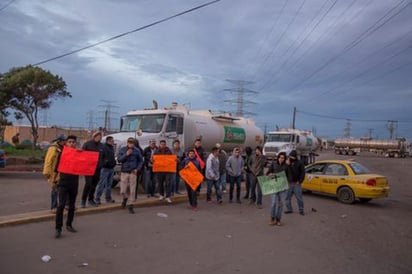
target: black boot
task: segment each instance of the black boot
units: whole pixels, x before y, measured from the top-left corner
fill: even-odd
[[[127,198],[123,198],[122,205],[121,203],[121,208],[124,209],[126,208],[126,204],[128,199]]]
[[[129,205],[128,208],[129,213],[131,214],[135,214],[135,212],[133,208],[133,205]]]

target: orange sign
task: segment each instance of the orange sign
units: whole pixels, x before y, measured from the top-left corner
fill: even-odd
[[[68,174],[81,175],[89,176],[94,175],[97,165],[99,156],[99,152],[78,150],[73,148],[68,147],[64,147],[60,159],[58,169],[59,172]]]
[[[192,162],[189,162],[187,166],[180,170],[179,174],[184,181],[195,191],[204,179],[203,175],[201,173]]]
[[[153,155],[153,172],[165,172],[176,173],[177,161],[176,155],[172,154],[173,155]]]

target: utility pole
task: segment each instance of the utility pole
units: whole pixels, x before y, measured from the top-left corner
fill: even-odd
[[[86,119],[88,127],[89,130],[93,130],[95,128],[95,124],[96,125],[94,116],[95,112],[91,110],[86,113]]]
[[[388,120],[387,124],[386,126],[390,134],[390,139],[393,139],[393,135],[396,129],[397,129],[397,125],[398,121],[396,120]]]
[[[107,131],[111,131],[112,130],[111,121],[113,118],[113,114],[118,114],[117,112],[113,112],[112,109],[114,108],[118,108],[120,107],[113,104],[116,101],[104,100],[99,100],[105,104],[99,105],[100,108],[104,108],[104,110],[98,112],[103,113],[104,127]]]
[[[231,93],[236,95],[236,99],[223,100],[225,101],[223,102],[233,103],[237,105],[237,109],[235,113],[238,116],[252,115],[256,115],[255,113],[249,112],[244,110],[244,106],[252,104],[256,104],[256,102],[244,99],[245,95],[258,94],[258,92],[245,88],[246,85],[249,85],[254,83],[255,82],[240,80],[231,80],[227,79],[226,81],[227,81],[233,84],[237,85],[237,87],[228,89],[224,89],[224,91],[230,91]]]
[[[368,131],[369,132],[368,135],[369,138],[372,138],[373,134],[373,130],[375,130],[373,128],[369,128]]]
[[[344,129],[344,134],[342,135],[346,138],[349,138],[351,134],[351,124],[350,119],[347,119],[346,126]]]
[[[295,125],[296,113],[296,107],[293,108],[292,124],[292,129],[295,129]]]

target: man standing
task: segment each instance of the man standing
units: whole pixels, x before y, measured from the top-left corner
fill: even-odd
[[[184,157],[184,153],[180,146],[180,141],[177,139],[173,141],[172,153],[176,155],[177,161],[176,169],[176,173],[172,175],[172,180],[171,187],[172,185],[171,193],[181,194],[179,191],[180,177],[179,172],[182,167],[183,167]]]
[[[218,158],[219,150],[217,147],[213,147],[211,152],[208,157],[206,163],[206,169],[205,173],[207,181],[207,202],[211,204],[211,194],[213,186],[215,188],[216,196],[218,204],[222,204],[222,198],[220,190],[219,177],[220,176],[219,169],[219,160]]]
[[[226,193],[226,167],[225,167],[228,157],[226,152],[221,148],[221,144],[219,143],[218,142],[215,146],[218,148],[219,152],[218,156],[219,162],[219,171],[220,181],[221,191],[224,193]]]
[[[170,198],[171,196],[171,184],[170,186],[171,176],[175,174],[174,173],[164,172],[156,172],[157,180],[159,187],[159,195],[160,193],[159,200],[167,199],[166,200],[166,202],[170,204],[172,202]],[[159,148],[155,151],[154,155],[172,155],[172,153],[168,147],[166,145],[166,141],[162,139],[159,143]]]
[[[141,169],[143,165],[143,159],[139,149],[135,148],[135,139],[131,137],[127,139],[127,146],[121,147],[117,156],[117,160],[121,163],[121,170],[120,193],[123,198],[122,205],[122,209],[128,207],[129,213],[134,214],[133,205],[136,199],[135,191],[136,193],[137,174]],[[127,190],[129,187],[130,195],[128,195]]]
[[[157,184],[155,175],[153,172],[153,155],[156,150],[157,150],[156,141],[155,139],[151,139],[149,142],[149,146],[148,146],[143,150],[144,166],[144,179],[145,191],[147,195],[147,197],[154,197],[155,194],[157,190],[156,189]]]
[[[195,156],[199,163],[201,169],[201,173],[204,174],[205,168],[204,150],[201,144],[201,139],[199,138],[195,140],[193,150],[195,154]],[[200,193],[201,189],[201,185],[200,183],[197,189],[196,188],[197,193]]]
[[[103,146],[103,162],[99,181],[96,190],[96,204],[98,205],[102,204],[100,199],[103,193],[103,190],[105,190],[105,198],[107,203],[113,203],[116,201],[112,199],[111,194],[112,185],[114,173],[114,168],[116,165],[115,155],[113,144],[114,144],[114,140],[112,136],[107,136],[105,144]]]
[[[256,206],[260,209],[262,209],[262,192],[260,186],[258,182],[258,176],[262,176],[264,173],[264,169],[266,162],[265,156],[263,156],[261,147],[257,146],[255,149],[255,154],[253,158],[252,156],[251,172],[252,172],[250,189],[251,195],[250,204],[252,204],[256,202]],[[257,196],[256,193],[256,189],[257,191]]]
[[[233,197],[234,186],[236,183],[236,202],[240,204],[241,204],[240,197],[241,184],[242,172],[244,165],[244,161],[242,157],[240,155],[240,150],[239,148],[235,148],[232,154],[228,159],[226,163],[226,169],[230,185],[229,198],[229,203],[232,203]]]
[[[90,176],[85,176],[85,184],[83,189],[81,205],[82,209],[86,207],[86,201],[87,199],[90,206],[97,206],[97,205],[94,199],[94,195],[96,187],[100,179],[101,167],[102,167],[103,147],[101,143],[102,134],[99,130],[92,135],[92,139],[84,143],[82,149],[86,151],[92,151],[99,152],[99,158],[96,169],[94,175]]]
[[[49,147],[46,154],[44,162],[43,171],[42,173],[50,184],[51,188],[51,210],[54,211],[57,209],[58,203],[58,196],[57,183],[58,179],[57,166],[58,157],[61,152],[66,141],[66,136],[63,134],[59,134]]]
[[[195,211],[197,211],[198,207],[197,206],[197,195],[196,191],[192,189],[188,183],[185,183],[186,185],[187,192],[188,198],[191,208]],[[193,149],[192,149],[188,151],[187,157],[184,161],[184,166],[187,166],[191,161],[195,166],[200,172],[200,167],[199,163],[196,158]]]
[[[289,187],[286,199],[286,206],[287,210],[284,214],[293,213],[291,201],[293,194],[296,197],[298,205],[300,215],[304,216],[304,205],[303,201],[301,184],[304,180],[305,176],[305,169],[303,163],[297,159],[297,154],[296,150],[292,150],[290,153],[288,158],[286,162],[287,167],[286,168],[286,173],[288,181]]]
[[[59,173],[59,178],[58,183],[54,182],[58,190],[59,200],[58,207],[56,213],[56,222],[55,227],[56,231],[55,236],[56,238],[60,238],[63,224],[63,214],[66,203],[66,199],[68,199],[68,211],[66,225],[66,229],[70,232],[74,233],[78,231],[72,227],[72,223],[74,218],[75,204],[76,198],[78,191],[79,180],[79,176],[73,174]],[[72,148],[76,148],[76,143],[77,137],[73,135],[69,135],[66,142],[66,146]],[[60,162],[60,157],[61,153],[59,153],[57,164],[54,170],[57,172],[58,163]]]

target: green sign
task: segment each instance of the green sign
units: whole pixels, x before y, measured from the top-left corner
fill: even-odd
[[[243,144],[245,141],[246,137],[245,130],[242,128],[234,127],[224,126],[225,133],[224,138],[224,142],[227,143],[234,143]]]
[[[286,175],[284,171],[277,173],[273,176],[259,176],[258,179],[259,184],[261,188],[262,192],[263,195],[267,195],[283,191],[288,189],[288,183]]]

